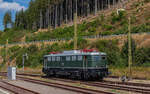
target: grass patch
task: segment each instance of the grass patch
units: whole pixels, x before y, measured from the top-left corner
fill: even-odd
[[[132,78],[143,78],[150,79],[150,74],[149,76],[150,71],[150,67],[132,67]],[[110,70],[112,73],[111,75],[118,76],[128,75],[128,67],[124,68],[121,68],[111,67]]]

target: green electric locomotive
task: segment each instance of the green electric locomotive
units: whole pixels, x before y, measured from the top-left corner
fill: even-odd
[[[106,76],[108,75],[107,61],[106,54],[106,53],[96,51],[98,50],[89,49],[85,49],[83,50],[78,50],[66,51],[59,53],[61,52],[50,52],[49,55],[45,55],[44,57],[43,70],[44,74],[48,75],[49,76],[61,76],[73,78],[82,79],[101,79]]]

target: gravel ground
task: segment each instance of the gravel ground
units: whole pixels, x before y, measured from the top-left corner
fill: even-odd
[[[10,83],[15,85],[20,86],[24,88],[31,89],[29,90],[34,90],[34,91],[39,93],[42,94],[79,94],[79,93],[68,91],[65,90],[52,87],[50,87],[42,85],[37,84],[24,81],[18,80],[16,81],[7,81]]]
[[[13,94],[11,93],[10,93],[7,91],[0,88],[0,94]]]
[[[141,83],[146,84],[150,84],[150,80],[139,80],[133,79],[129,81],[126,82],[128,82]],[[112,81],[116,81],[121,82],[120,78],[105,78],[104,80]]]
[[[132,80],[130,81],[129,82],[139,83],[150,84],[150,80]]]
[[[125,91],[118,90],[105,88],[92,86],[85,85],[78,83],[74,83],[66,82],[55,80],[42,78],[36,77],[29,77],[29,78],[41,80],[51,82],[59,83],[68,85],[80,87],[84,88],[88,88],[92,89],[105,91],[110,92],[117,94],[136,94],[138,93],[133,93]]]

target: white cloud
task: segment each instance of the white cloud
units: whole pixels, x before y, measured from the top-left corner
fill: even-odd
[[[4,0],[0,0],[0,4],[2,1]]]
[[[0,9],[5,10],[13,10],[18,11],[22,9],[25,9],[25,7],[20,5],[21,4],[19,4],[15,2],[9,3],[11,2],[3,2],[3,0],[0,0]]]

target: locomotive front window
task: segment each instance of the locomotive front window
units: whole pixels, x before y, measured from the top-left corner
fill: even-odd
[[[48,57],[48,61],[51,61],[51,57]]]
[[[100,61],[100,56],[93,56],[93,61]]]

